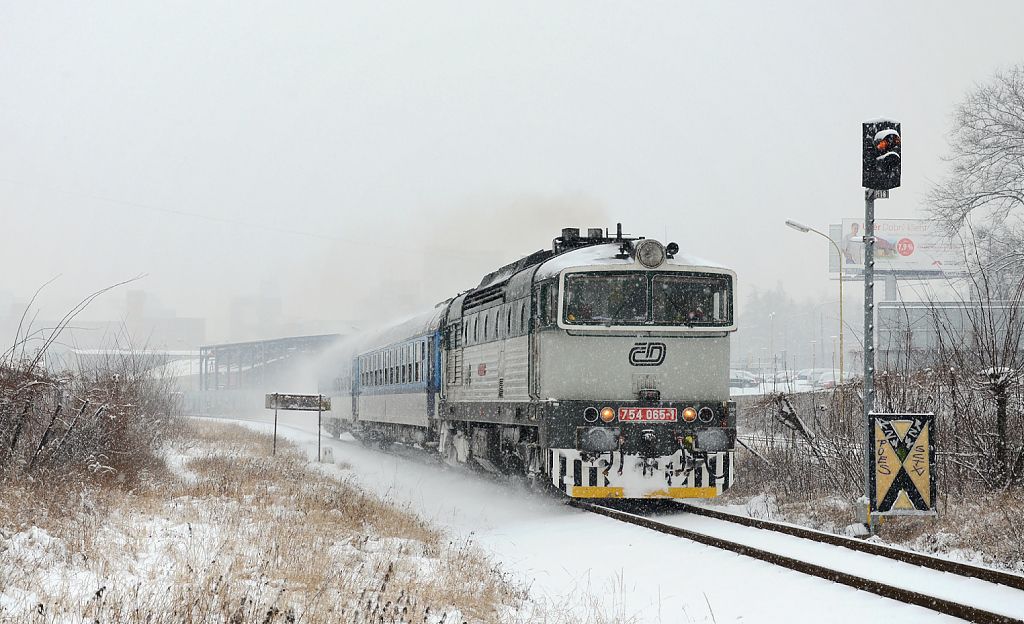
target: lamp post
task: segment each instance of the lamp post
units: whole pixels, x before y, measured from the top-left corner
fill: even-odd
[[[843,311],[843,254],[838,244],[832,238],[818,230],[792,220],[786,220],[785,225],[802,233],[812,232],[826,239],[832,244],[836,251],[839,259],[839,369],[839,380],[836,384],[842,383],[843,378],[844,352]],[[843,395],[840,390],[839,399],[839,410],[841,414],[843,410]]]

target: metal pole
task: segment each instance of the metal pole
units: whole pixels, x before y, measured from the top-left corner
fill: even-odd
[[[838,408],[841,418],[844,413],[843,408],[844,404],[843,397],[843,391],[839,386],[843,383],[844,365],[844,330],[843,307],[843,254],[838,244],[830,237],[819,232],[815,231],[828,239],[835,249],[839,260],[839,326],[839,378],[836,385],[839,390],[838,401]]]
[[[276,456],[276,440],[278,416],[278,405],[279,401],[277,392],[274,395],[274,403],[275,407],[274,412],[274,423],[273,446],[273,450],[272,454]]]
[[[871,499],[870,482],[871,467],[869,463],[871,434],[870,429],[870,414],[873,410],[875,397],[873,380],[874,372],[874,299],[873,295],[874,279],[874,202],[877,192],[869,188],[865,193],[864,276],[864,331],[863,344],[864,374],[863,409],[865,441],[863,449],[865,468],[865,494],[869,501],[867,514],[869,529],[873,533],[873,523],[870,514]]]
[[[322,413],[322,395],[318,395],[318,462],[320,462],[322,454],[321,449],[321,435]]]

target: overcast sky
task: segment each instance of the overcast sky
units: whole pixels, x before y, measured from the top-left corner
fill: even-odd
[[[498,265],[548,245],[561,226],[624,226],[628,232],[677,241],[687,251],[736,267],[742,287],[782,285],[796,295],[818,297],[829,291],[826,242],[783,227],[788,217],[819,227],[864,213],[859,167],[860,121],[885,115],[903,122],[903,187],[878,206],[879,217],[918,217],[930,183],[941,176],[951,110],[971,86],[1024,59],[1024,2],[506,2],[144,2],[98,3],[2,2],[0,6],[0,288],[26,300],[42,282],[59,274],[43,304],[54,309],[93,290],[137,274],[147,274],[139,284],[181,315],[222,316],[229,296],[266,290],[284,295],[286,311],[296,318],[357,318],[375,310],[377,285],[408,290],[412,302],[436,301],[469,287]],[[94,315],[119,308],[122,298],[98,302]]]

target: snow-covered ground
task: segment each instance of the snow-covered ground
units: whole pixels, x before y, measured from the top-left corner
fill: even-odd
[[[911,622],[948,622],[959,621],[922,608],[909,606],[742,556],[631,526],[569,507],[557,498],[540,496],[478,474],[443,467],[420,459],[368,449],[352,441],[337,441],[324,437],[323,444],[331,448],[335,458],[350,464],[351,470],[323,464],[325,474],[352,477],[364,488],[395,501],[412,505],[422,516],[461,538],[470,538],[491,553],[505,569],[529,585],[535,599],[587,614],[597,599],[604,613],[614,614],[617,621],[648,622],[712,622],[859,623],[875,620],[881,612],[889,619]],[[301,445],[315,458],[316,441],[315,422],[306,415],[283,414],[279,434]],[[252,423],[254,427],[269,431],[269,425]],[[254,414],[253,419],[266,420],[266,415]]]

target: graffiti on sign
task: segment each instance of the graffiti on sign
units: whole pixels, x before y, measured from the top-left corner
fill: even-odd
[[[265,394],[265,405],[266,409],[273,409],[303,411],[331,411],[331,406],[330,397],[319,395],[289,394],[281,393]]]
[[[933,414],[884,414],[870,413],[871,438],[870,461],[871,467],[871,510],[874,515],[930,515],[935,513],[936,489],[934,464],[936,436]]]

